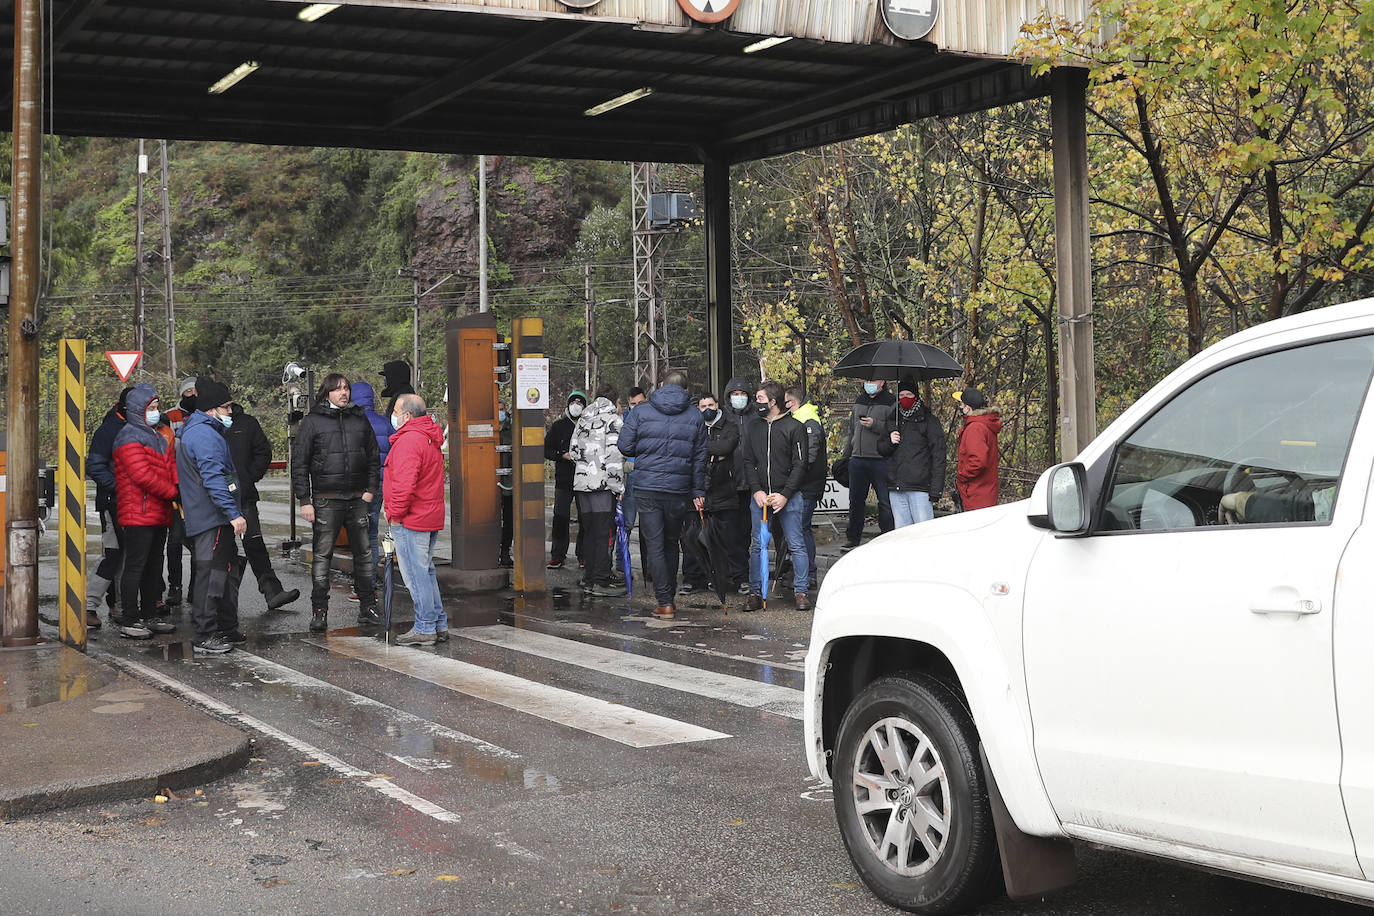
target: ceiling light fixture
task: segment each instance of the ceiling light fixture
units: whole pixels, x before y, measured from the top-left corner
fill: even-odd
[[[654,92],[653,87],[643,87],[631,91],[585,110],[585,116],[592,117],[602,114],[650,95]]]
[[[760,40],[748,45],[742,49],[744,54],[752,53],[768,49],[792,40],[793,36],[775,36]]]
[[[298,12],[297,17],[299,20],[307,22],[314,22],[338,8],[342,4],[316,3],[307,6]]]
[[[208,94],[221,94],[257,70],[260,66],[257,61],[245,61],[208,88]]]

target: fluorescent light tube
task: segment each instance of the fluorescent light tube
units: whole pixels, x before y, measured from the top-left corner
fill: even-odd
[[[631,91],[585,110],[584,114],[590,118],[607,112],[645,97],[653,93],[653,87],[643,87]]]
[[[761,51],[781,44],[792,40],[792,36],[775,36],[760,40],[748,45],[742,49],[745,54]]]
[[[208,92],[212,94],[221,94],[258,69],[260,65],[257,61],[245,61],[209,87]]]
[[[338,8],[341,4],[315,3],[307,6],[298,12],[297,16],[299,20],[307,22],[313,22],[319,19]]]

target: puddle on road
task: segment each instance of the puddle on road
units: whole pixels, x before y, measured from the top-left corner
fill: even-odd
[[[106,685],[107,669],[66,645],[12,651],[6,660],[3,677],[0,681],[0,713],[10,712],[77,697]]]

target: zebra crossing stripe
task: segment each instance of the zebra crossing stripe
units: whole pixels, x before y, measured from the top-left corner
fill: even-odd
[[[84,480],[86,392],[85,363],[86,343],[84,339],[62,338],[59,347],[59,418],[57,467],[54,485],[59,534],[59,634],[62,642],[84,651],[87,639],[85,608],[86,568],[86,488]]]
[[[729,738],[727,734],[511,675],[499,671],[408,648],[385,645],[370,637],[340,637],[309,641],[334,654],[362,661],[485,701],[638,748]]]
[[[598,646],[526,629],[497,625],[452,630],[454,634],[463,638],[644,683],[652,684],[746,707],[758,709],[799,720],[803,717],[803,693],[799,690]]]

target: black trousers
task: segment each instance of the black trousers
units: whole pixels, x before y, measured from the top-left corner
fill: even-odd
[[[501,556],[506,557],[510,556],[513,543],[513,494],[509,491],[502,491],[501,498]]]
[[[370,609],[376,606],[375,571],[370,569],[371,553],[369,534],[369,504],[360,497],[348,499],[318,496],[314,499],[315,519],[313,526],[312,595],[312,610],[326,610],[329,605],[330,575],[334,550],[339,530],[346,527],[352,553],[354,586],[360,601],[360,609]]]
[[[610,540],[614,517],[615,497],[610,491],[599,491],[595,493],[577,493],[580,532],[584,532],[585,566],[582,581],[588,585],[596,584],[605,585],[612,580]]]
[[[727,546],[731,580],[737,585],[749,582],[749,559],[752,535],[751,526],[751,505],[753,501],[752,493],[745,491],[737,491],[738,508],[729,522]]]
[[[120,583],[120,598],[123,620],[130,623],[140,620],[152,619],[156,613],[156,606],[161,597],[161,568],[168,528],[161,526],[125,526],[124,531],[124,565]]]
[[[167,583],[169,587],[180,590],[183,585],[183,560],[182,553],[185,542],[185,530],[183,517],[181,511],[174,506],[172,511],[173,519],[171,526],[167,529],[166,550]]]
[[[550,551],[551,559],[556,560],[565,559],[569,548],[571,511],[575,494],[571,487],[566,489],[555,487]],[[584,559],[584,525],[579,511],[579,529],[576,541],[575,551],[577,559]]]
[[[241,508],[247,526],[243,539],[243,551],[256,579],[260,592],[267,596],[281,590],[280,582],[273,569],[268,551],[262,533],[260,519],[256,501],[245,501]]]
[[[237,545],[231,526],[222,525],[192,536],[193,589],[191,599],[191,617],[197,638],[202,639],[218,633],[230,633],[238,628],[238,594],[245,565],[244,558],[238,554]]]

